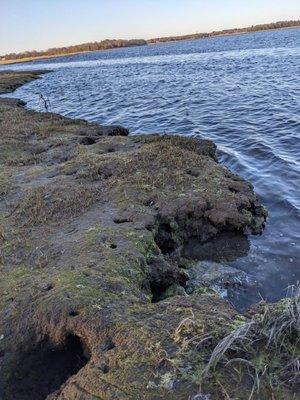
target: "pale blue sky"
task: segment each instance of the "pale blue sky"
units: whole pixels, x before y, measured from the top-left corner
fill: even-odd
[[[300,0],[0,0],[0,54],[36,49],[37,50],[92,41],[99,41],[106,38],[145,38],[210,31],[289,19],[300,19]]]

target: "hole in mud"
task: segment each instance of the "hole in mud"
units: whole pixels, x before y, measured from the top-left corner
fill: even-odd
[[[110,247],[112,249],[116,249],[117,247],[117,245],[115,244],[111,244]]]
[[[98,174],[102,179],[106,180],[112,177],[113,175],[112,171],[108,170],[103,170],[102,168],[98,170]]]
[[[229,191],[235,194],[239,193],[240,192],[236,189],[231,187],[227,188],[229,189]]]
[[[79,312],[75,310],[73,310],[69,312],[69,316],[74,317],[75,317],[79,315]]]
[[[151,199],[149,199],[145,201],[144,204],[146,207],[150,207],[155,205],[155,202]]]
[[[51,291],[54,287],[54,285],[52,284],[48,284],[42,289],[45,291]]]
[[[173,233],[172,227],[167,223],[164,223],[160,224],[159,228],[154,238],[156,243],[160,249],[163,254],[169,254],[173,252],[178,246],[176,242],[174,241],[172,233]]]
[[[117,218],[113,220],[115,222],[113,223],[120,224],[133,222],[129,219],[125,218]]]
[[[170,278],[162,281],[154,281],[150,282],[150,288],[152,295],[152,303],[157,303],[160,301],[176,296],[186,296],[185,286],[186,288],[187,277],[182,275],[178,275]]]
[[[46,340],[42,342],[34,349],[28,352],[21,354],[15,369],[10,377],[5,395],[6,400],[44,400],[50,394],[58,390],[65,381],[71,376],[77,373],[88,361],[90,357],[89,353],[81,341],[80,338],[74,335],[69,335],[61,347],[54,347],[50,342]]]
[[[96,143],[96,140],[94,138],[90,137],[83,137],[85,138],[81,139],[80,144],[85,145],[92,145]]]
[[[114,148],[108,148],[107,151],[107,153],[112,153],[116,151]]]
[[[150,284],[150,288],[152,295],[152,303],[157,303],[166,299],[176,296],[182,296],[186,295],[185,288],[185,282],[183,281],[175,281],[172,283],[164,284],[156,283],[152,283]]]
[[[0,350],[0,358],[3,358],[5,354],[5,351],[4,350]]]
[[[163,293],[164,294],[168,286],[156,284],[151,284],[150,289],[151,287],[152,299],[152,303],[156,303],[164,299]]]
[[[105,366],[103,366],[102,372],[105,374],[109,372],[109,368],[106,364]]]
[[[196,178],[197,176],[198,178],[200,174],[199,171],[198,171],[195,169],[190,169],[186,171],[187,174],[192,176]]]
[[[103,374],[107,374],[109,372],[109,368],[107,364],[103,364],[99,366],[99,368],[102,372]]]
[[[116,346],[111,339],[108,339],[106,343],[103,344],[100,348],[102,352],[106,352],[111,350],[115,348]]]
[[[142,292],[147,292],[145,293],[149,292],[150,288],[150,284],[148,280],[144,280],[141,285],[140,288]]]

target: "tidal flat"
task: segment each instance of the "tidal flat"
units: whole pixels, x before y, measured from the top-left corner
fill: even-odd
[[[222,252],[249,235],[262,234],[267,218],[267,210],[257,199],[252,185],[218,162],[215,144],[209,140],[163,135],[128,136],[128,130],[120,126],[106,126],[68,118],[48,112],[40,113],[26,109],[21,100],[0,98],[0,276],[0,398],[5,400],[124,399],[246,399],[295,399],[299,391],[299,295],[296,288],[292,297],[273,304],[259,303],[241,315],[209,285],[207,274],[204,280],[194,279],[195,263],[187,256],[190,243],[196,240],[201,249],[199,259],[204,252],[214,253],[214,247],[221,236]],[[0,77],[0,92],[7,93],[40,76],[39,72],[1,72]]]

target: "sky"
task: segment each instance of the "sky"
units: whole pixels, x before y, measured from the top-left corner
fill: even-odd
[[[115,38],[151,38],[155,37],[221,30],[227,28],[242,27],[281,20],[300,19],[300,0],[0,0],[0,54],[30,50],[43,50],[53,47],[57,47]]]

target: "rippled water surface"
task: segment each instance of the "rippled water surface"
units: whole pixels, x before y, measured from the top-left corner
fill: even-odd
[[[299,218],[300,90],[300,28],[277,31],[206,39],[99,52],[6,67],[0,69],[53,69],[51,73],[17,90],[13,95],[26,101],[29,108],[43,111],[43,106],[39,100],[40,94],[49,99],[51,111],[71,117],[78,117],[105,124],[120,124],[129,128],[132,134],[149,133],[168,133],[209,138],[218,144],[220,160],[229,167],[253,183],[261,201],[268,207],[270,214],[266,230],[261,237],[252,237],[248,254],[243,254],[229,264],[248,273],[251,281],[256,281],[255,288],[239,290],[229,289],[226,295],[233,303],[246,307],[262,297],[272,301],[284,296],[288,286],[300,280]]]

